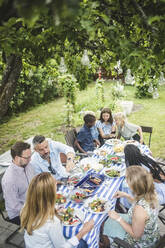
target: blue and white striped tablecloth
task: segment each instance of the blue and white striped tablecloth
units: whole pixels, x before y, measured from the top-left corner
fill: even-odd
[[[107,213],[101,214],[96,214],[89,212],[88,211],[84,209],[83,204],[77,204],[71,201],[69,201],[66,207],[70,206],[72,208],[76,209],[76,208],[80,209],[85,212],[85,217],[84,222],[88,221],[93,218],[95,225],[94,223],[94,228],[87,234],[82,238],[87,242],[89,248],[99,248],[99,241],[100,227],[102,223],[106,218],[108,216]],[[119,177],[121,178],[117,178],[109,179],[107,184],[107,181],[102,183],[97,191],[97,196],[105,199],[106,200],[110,201],[112,205],[111,209],[115,209],[116,200],[112,198],[116,191],[118,191],[122,182],[124,178],[125,177]],[[64,226],[63,229],[63,233],[66,238],[70,238],[77,234],[82,227],[82,224],[80,224],[76,226]],[[106,149],[108,152],[108,154],[113,154],[113,148],[111,145],[105,144],[102,147],[102,149]],[[145,145],[140,145],[141,151],[146,154],[150,154],[150,152],[149,148]],[[63,192],[67,192],[68,190],[65,186],[61,186],[60,190]],[[124,162],[119,166],[122,168],[126,167]],[[96,154],[92,157],[99,158],[97,154]],[[101,174],[102,172],[103,171],[98,172]]]

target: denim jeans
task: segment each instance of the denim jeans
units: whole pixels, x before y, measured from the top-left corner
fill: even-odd
[[[76,247],[79,248],[88,248],[88,246],[86,242],[87,241],[85,241],[82,239],[81,239],[78,246]]]

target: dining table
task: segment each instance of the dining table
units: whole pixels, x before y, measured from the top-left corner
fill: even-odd
[[[83,225],[83,223],[88,221],[92,219],[94,220],[94,228],[82,238],[86,241],[89,248],[99,248],[100,229],[101,225],[106,219],[108,216],[108,211],[98,212],[90,211],[90,209],[85,207],[84,202],[77,203],[69,198],[65,204],[65,208],[70,207],[74,209],[79,210],[84,213],[84,217],[83,221],[76,225],[67,225],[63,224],[63,234],[67,239],[72,237],[78,233],[81,229]],[[109,210],[115,210],[116,200],[113,195],[118,191],[125,177],[125,173],[121,176],[117,177],[108,177],[104,174],[105,170],[104,165],[103,168],[99,170],[95,171],[92,167],[88,169],[80,180],[84,177],[91,173],[97,173],[97,175],[103,175],[104,179],[102,183],[98,186],[96,191],[94,192],[94,196],[91,196],[99,199],[103,199],[107,202],[109,202]],[[112,155],[116,156],[117,155],[121,158],[120,162],[115,164],[119,169],[120,171],[124,171],[126,168],[124,156],[124,152],[115,153],[114,148],[117,144],[107,140],[103,146],[93,151],[92,159],[96,159],[98,162],[104,159],[108,155]],[[148,146],[138,143],[138,147],[140,148],[141,152],[147,155],[152,154]],[[69,194],[69,191],[74,189],[69,189],[67,185],[61,185],[58,192],[62,192],[64,195]],[[76,165],[80,168],[81,161]],[[120,142],[120,145],[125,145],[125,142]],[[75,169],[76,171],[76,166]]]

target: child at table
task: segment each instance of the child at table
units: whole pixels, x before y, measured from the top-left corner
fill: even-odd
[[[80,130],[77,135],[77,140],[76,138],[75,144],[80,152],[85,153],[92,151],[95,149],[95,141],[93,137],[92,138],[91,128],[95,125],[96,119],[96,117],[94,115],[90,114],[86,114],[84,117],[84,125]]]
[[[143,144],[143,135],[141,127],[137,125],[127,122],[125,114],[123,112],[119,112],[114,115],[114,119],[116,124],[118,133],[117,137],[119,140],[122,136],[125,140],[130,140],[132,139],[138,141],[142,144]]]
[[[63,235],[62,224],[59,215],[55,209],[56,197],[56,180],[47,172],[43,172],[34,177],[31,182],[27,194],[27,198],[24,206],[21,212],[21,226],[25,231],[24,238],[26,247],[31,248],[37,247],[48,248],[62,247],[69,248],[73,247],[82,248],[86,248],[88,247],[85,241],[81,239],[87,233],[93,228],[94,224],[93,220],[89,221],[84,224],[82,228],[77,235],[67,240],[66,241]]]
[[[97,122],[96,125],[98,129],[99,133],[99,139],[101,143],[102,146],[104,143],[104,139],[116,138],[115,137],[115,124],[113,118],[112,113],[110,109],[111,108],[103,108],[100,114],[100,118]]]

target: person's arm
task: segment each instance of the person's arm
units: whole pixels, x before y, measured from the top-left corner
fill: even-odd
[[[137,130],[139,134],[140,138],[140,143],[143,144],[143,135],[141,127],[139,126]]]
[[[110,134],[107,134],[105,135],[102,129],[103,128],[98,128],[100,136],[104,139],[108,139],[111,138]]]
[[[65,239],[62,232],[62,228],[61,224],[59,220],[58,220],[49,226],[48,234],[52,243],[53,243],[54,247],[63,248],[70,248],[79,244],[79,240],[86,234],[94,227],[94,221],[92,220],[89,221],[84,224],[82,228],[77,235],[67,240],[65,240]]]
[[[20,215],[20,210],[22,209],[24,202],[20,200],[17,187],[16,187],[15,183],[11,183],[5,182],[6,183],[2,183],[3,195],[3,196],[5,200],[5,206],[8,213],[9,210],[9,214],[11,212],[18,216]]]
[[[109,214],[109,217],[119,222],[120,224],[126,232],[130,234],[133,238],[138,240],[142,235],[144,231],[145,225],[145,223],[148,218],[148,216],[146,212],[142,206],[136,205],[134,208],[132,218],[132,223],[130,224],[125,221],[116,211],[109,211],[108,216]]]
[[[66,164],[66,171],[69,172],[75,167],[74,158],[75,158],[75,154],[72,152],[68,152],[66,155],[67,159]]]
[[[83,153],[87,154],[87,152],[83,150],[83,149],[80,145],[77,139],[75,141],[75,146],[77,146],[78,150]]]
[[[119,191],[117,191],[114,195],[113,197],[116,198],[124,197],[127,198],[128,201],[132,203],[134,200],[134,198],[132,196],[125,192]]]
[[[100,141],[96,139],[94,139],[94,144],[95,142],[96,146],[100,146]]]

